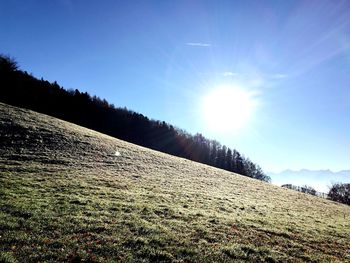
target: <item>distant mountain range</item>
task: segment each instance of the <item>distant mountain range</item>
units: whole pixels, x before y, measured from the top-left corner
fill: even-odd
[[[287,184],[291,184],[295,185],[300,186],[306,185],[311,186],[318,191],[327,193],[331,184],[337,182],[350,183],[350,170],[343,170],[338,172],[334,172],[330,170],[312,170],[304,169],[297,171],[288,169],[278,173],[274,173],[270,172],[266,173],[272,178],[272,183],[278,185]]]

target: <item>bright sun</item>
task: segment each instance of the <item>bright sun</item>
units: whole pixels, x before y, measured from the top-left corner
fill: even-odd
[[[256,106],[256,101],[252,93],[237,86],[229,85],[231,86],[221,86],[214,89],[204,96],[201,103],[201,114],[206,125],[211,130],[219,132],[236,132],[245,126],[250,119]]]

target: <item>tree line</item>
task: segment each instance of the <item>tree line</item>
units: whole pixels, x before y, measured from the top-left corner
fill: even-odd
[[[286,188],[297,191],[308,194],[317,196],[317,191],[312,187],[307,185],[301,186],[303,187],[293,185],[291,184],[285,184],[280,187]]]
[[[7,56],[0,55],[0,100],[5,103],[20,107],[26,108],[62,119],[112,136],[123,140],[159,151],[219,168],[264,181],[270,182],[270,177],[265,174],[259,166],[235,150],[221,144],[215,140],[208,139],[199,133],[192,135],[163,121],[152,120],[141,114],[125,108],[116,107],[104,99],[76,90],[66,90],[56,82],[51,83],[47,80],[39,79],[19,69],[15,60]]]
[[[334,183],[330,188],[328,193],[327,194],[325,193],[317,192],[313,187],[305,185],[301,187],[290,184],[285,184],[280,187],[282,187],[297,191],[308,194],[320,197],[329,199],[333,201],[343,203],[349,205],[350,205],[350,183]]]

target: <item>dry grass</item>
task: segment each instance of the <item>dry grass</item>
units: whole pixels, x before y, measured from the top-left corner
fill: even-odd
[[[292,191],[200,164],[139,147],[69,123],[30,111],[0,104],[0,262],[24,262],[39,261],[142,262],[164,261],[183,262],[243,262],[350,262],[350,207],[312,196]]]

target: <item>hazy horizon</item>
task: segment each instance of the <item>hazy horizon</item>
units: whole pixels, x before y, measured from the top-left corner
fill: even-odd
[[[296,186],[303,186],[307,185],[312,187],[319,192],[328,193],[330,188],[334,183],[349,182],[350,174],[350,170],[344,170],[335,172],[330,170],[312,170],[304,169],[299,171],[293,170],[286,170],[274,173],[272,172],[266,172],[271,178],[271,182],[276,185],[280,186],[284,184],[292,184]]]

